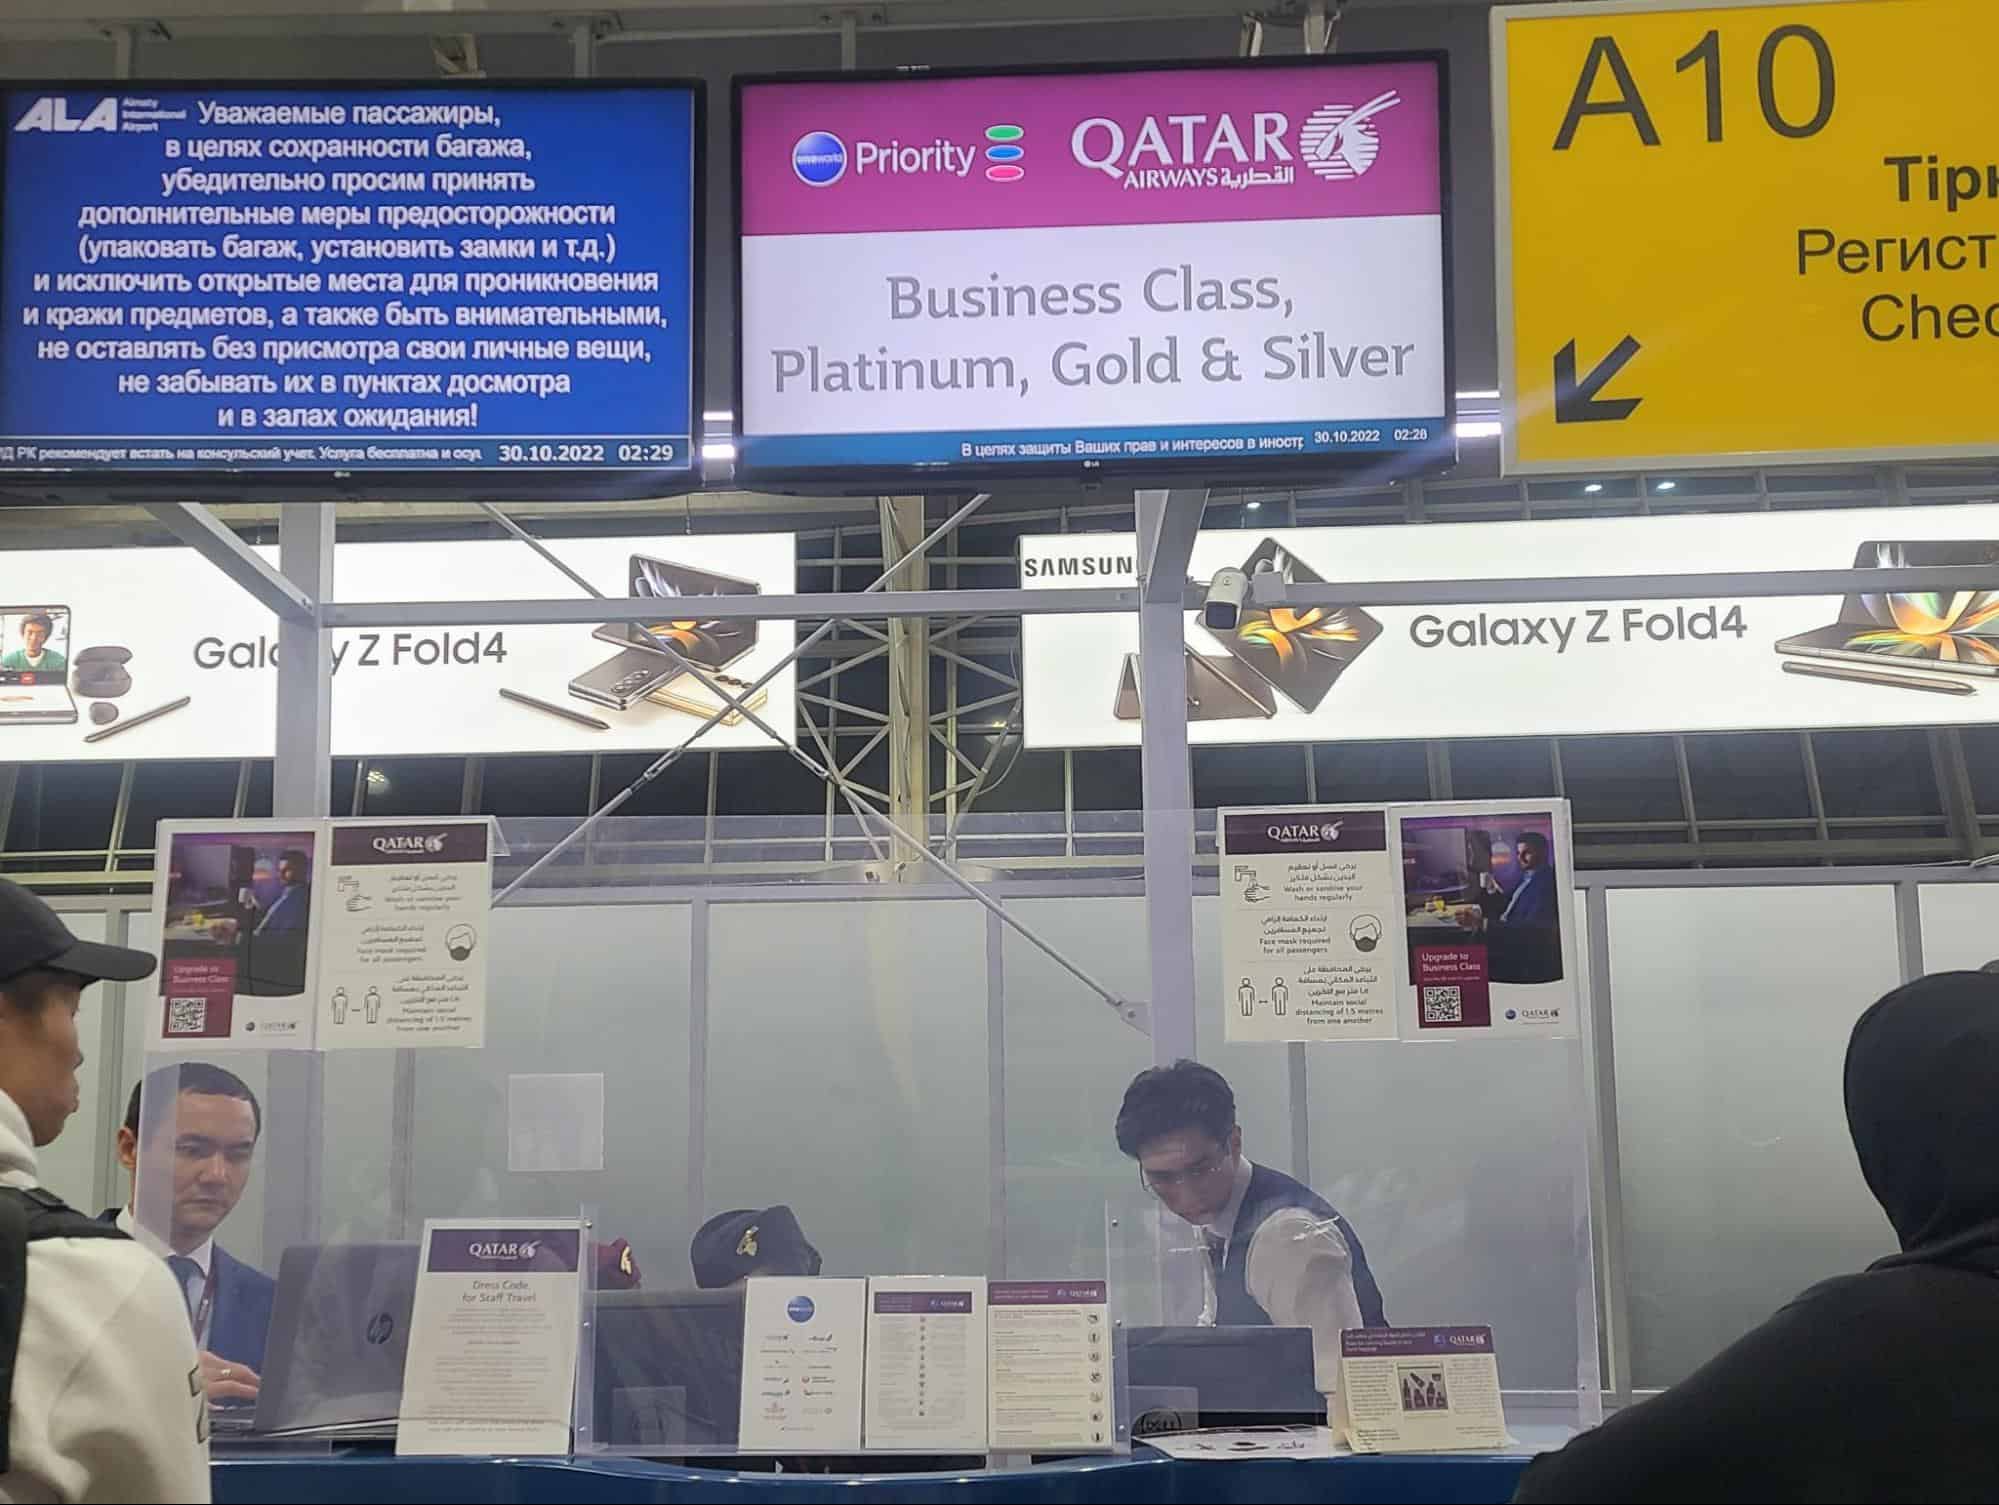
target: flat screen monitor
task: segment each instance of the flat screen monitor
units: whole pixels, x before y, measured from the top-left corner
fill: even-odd
[[[1443,58],[1436,53],[1112,68],[747,78],[736,81],[739,479],[830,488],[1121,476],[1221,480],[1446,461],[1454,452]]]
[[[696,485],[702,87],[686,83],[509,85],[121,84],[16,85],[0,95],[0,494],[60,502],[136,492],[366,496],[444,489],[514,497],[652,495]]]

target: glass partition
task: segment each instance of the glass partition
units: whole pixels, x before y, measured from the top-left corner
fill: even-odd
[[[1815,885],[1803,888],[1617,889],[1608,895],[1618,1117],[1633,1338],[1632,1382],[1641,1389],[1671,1384],[1821,1278],[1854,1271],[1895,1248],[1893,1235],[1858,1173],[1842,1113],[1841,1073],[1847,1039],[1857,1015],[1900,980],[1892,887]]]
[[[830,1277],[935,1273],[1019,1281],[1107,1281],[1119,1333],[1191,1320],[1200,1310],[1200,1242],[1146,1190],[1112,1134],[1124,1086],[1153,1060],[1150,1039],[1063,967],[972,899],[940,883],[881,883],[855,865],[805,877],[755,820],[694,836],[679,822],[610,820],[593,836],[587,860],[565,861],[496,910],[485,1048],[213,1056],[256,1095],[267,1124],[214,1237],[231,1258],[277,1282],[292,1248],[414,1246],[430,1217],[574,1216],[589,1206],[604,1262],[583,1357],[585,1448],[654,1453],[731,1445],[696,1413],[734,1421],[741,1347],[724,1344],[721,1389],[692,1398],[618,1369],[596,1345],[636,1307],[709,1332],[713,1269],[697,1270],[696,1234],[719,1213],[787,1206]],[[1612,887],[1605,897],[1621,1181],[1612,1187],[1627,1272],[1634,1385],[1670,1384],[1814,1280],[1863,1266],[1892,1242],[1854,1167],[1839,1103],[1839,1065],[1853,1018],[1899,979],[1897,888],[1887,881],[1743,884],[1717,873],[1710,887]],[[1304,1181],[1339,1209],[1363,1244],[1393,1323],[1492,1325],[1510,1414],[1523,1425],[1587,1420],[1598,1385],[1584,1125],[1593,1109],[1579,1040],[1231,1046],[1205,1003],[1197,1012],[1197,1053],[1232,1083],[1248,1158]],[[112,1156],[125,1095],[146,1067],[151,995],[144,986],[105,994],[85,1026],[84,1110],[47,1157],[51,1180],[73,1200],[125,1202],[129,1181]],[[1056,872],[989,890],[1048,944],[1128,999],[1148,995],[1145,907],[1136,881]],[[1972,881],[1904,886],[1930,968],[1983,965],[1999,885]],[[1195,899],[1196,993],[1210,1001],[1219,987],[1216,899]],[[705,860],[723,845],[795,869],[761,882],[729,882]],[[508,822],[515,871],[568,823]],[[70,913],[78,933],[95,936],[120,915]],[[150,915],[128,917],[132,944],[153,945]]]

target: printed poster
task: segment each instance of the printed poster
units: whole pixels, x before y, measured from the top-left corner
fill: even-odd
[[[1231,1042],[1313,1041],[1396,1038],[1396,944],[1400,928],[1388,812],[1381,807],[1277,807],[1224,809],[1220,813],[1224,1037]]]
[[[158,1051],[311,1048],[313,1032],[313,978],[320,951],[318,905],[326,853],[326,823],[314,820],[271,819],[222,822],[161,822],[152,903],[162,954],[148,1033],[150,1049]]]
[[[1402,888],[1398,919],[1406,931],[1401,1017],[1405,1039],[1461,1038],[1467,1035],[1557,1036],[1575,1034],[1577,985],[1572,847],[1566,802],[1498,801],[1482,803],[1439,803],[1391,807],[1399,850]]]
[[[1336,1402],[1335,1429],[1355,1452],[1379,1453],[1476,1449],[1497,1450],[1509,1446],[1494,1346],[1490,1327],[1415,1327],[1347,1330],[1341,1334],[1340,1382]]]
[[[860,1279],[756,1277],[747,1280],[739,1420],[739,1448],[746,1452],[856,1454],[862,1447],[862,1396],[866,1282]]]
[[[398,1429],[397,1454],[564,1454],[568,1453],[579,1340],[582,1231],[577,1219],[521,1218],[498,1224],[486,1219],[428,1219],[412,1316]]]
[[[147,1040],[152,1051],[482,1046],[487,1004],[487,954],[494,831],[489,819],[406,821],[277,819],[160,823],[153,906],[163,956]]]
[[[987,1283],[989,1444],[993,1450],[1086,1452],[1110,1450],[1114,1446],[1113,1347],[1106,1281],[996,1281]]]
[[[866,1448],[941,1453],[983,1453],[988,1447],[986,1278],[906,1276],[869,1278],[864,1389],[864,1440]]]
[[[491,822],[484,820],[335,822],[331,827],[328,895],[322,917],[317,1043],[321,1049],[483,1046],[487,1005],[487,966],[493,847]]]

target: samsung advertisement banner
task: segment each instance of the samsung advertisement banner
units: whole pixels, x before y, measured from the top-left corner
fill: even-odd
[[[16,493],[236,473],[348,492],[423,479],[449,486],[476,470],[483,494],[645,493],[691,485],[696,469],[693,379],[700,107],[695,86],[148,87],[123,84],[5,90],[4,198],[0,212],[0,472],[14,473]]]
[[[740,476],[836,482],[917,469],[939,476],[1225,471],[1450,448],[1441,59],[1425,56],[1382,60],[1315,58],[1300,64],[738,83]]]
[[[1189,613],[1185,649],[1190,739],[1196,743],[1304,742],[1999,723],[1999,592],[1918,592],[1892,595],[1422,607],[1245,609],[1235,629],[1211,630]],[[1274,572],[1294,582],[1427,580],[1980,565],[1999,563],[1999,504],[1939,507],[1202,533],[1193,550],[1190,572],[1203,582],[1224,567]],[[1135,616],[1024,616],[1025,740],[1033,749],[1137,745],[1140,738]],[[1024,538],[1020,569],[1027,588],[1131,584],[1135,562],[1132,534]]]
[[[0,760],[11,762],[271,757],[274,740],[278,635],[276,619],[191,549],[16,551],[0,560]],[[332,750],[336,756],[651,751],[682,744],[723,701],[627,624],[334,630]],[[795,538],[774,534],[560,539],[549,547],[608,596],[659,598],[659,616],[645,625],[739,697],[794,648],[791,622],[712,618],[677,606],[677,596],[788,594],[795,589]],[[344,601],[534,601],[574,590],[552,566],[517,541],[342,544],[338,596]],[[788,743],[795,738],[794,669],[789,666],[749,697],[749,707]],[[697,744],[702,748],[766,748],[778,745],[752,721],[732,712]]]

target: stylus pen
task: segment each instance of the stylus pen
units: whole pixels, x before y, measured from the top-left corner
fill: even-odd
[[[86,743],[97,743],[184,708],[191,703],[191,696],[185,696],[87,734],[82,740]]]
[[[1813,663],[1786,662],[1783,666],[1786,673],[1806,676],[1885,685],[1947,695],[1965,696],[1975,693],[1975,685],[1961,680],[1934,678],[1925,675],[1900,673],[1863,667]]]
[[[505,699],[546,713],[592,730],[608,731],[611,725],[602,719],[542,700],[502,687],[498,693]]]

